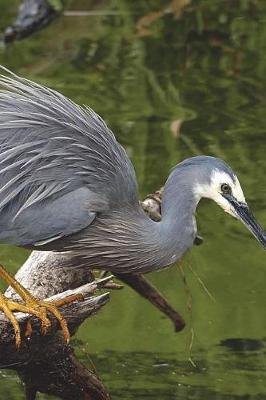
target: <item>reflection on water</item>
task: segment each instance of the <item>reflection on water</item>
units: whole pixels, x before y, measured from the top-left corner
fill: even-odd
[[[196,368],[187,362],[179,361],[175,353],[169,353],[137,351],[123,352],[109,350],[104,350],[93,355],[89,361],[86,352],[81,349],[81,361],[96,368],[104,382],[111,391],[113,400],[147,399],[162,400],[189,400],[195,399],[218,400],[249,399],[262,400],[266,399],[265,380],[266,369],[265,365],[265,342],[262,346],[264,350],[252,349],[244,349],[230,352],[218,346],[202,349],[195,354]],[[20,385],[17,378],[11,372],[0,373],[4,384],[1,388],[2,399],[23,399]],[[240,339],[240,342],[249,341],[251,339]],[[41,399],[52,398],[41,395]],[[209,362],[205,357],[213,360]]]
[[[158,188],[164,183],[170,168],[182,159],[197,154],[208,154],[224,158],[238,174],[250,205],[261,224],[266,225],[265,147],[266,113],[266,61],[265,54],[266,32],[265,27],[266,3],[249,0],[223,3],[211,0],[191,1],[177,14],[169,9],[167,1],[154,0],[149,2],[122,0],[112,0],[99,3],[92,1],[69,1],[68,9],[101,9],[99,15],[63,17],[43,31],[24,41],[15,43],[0,52],[0,62],[19,73],[56,88],[80,103],[90,105],[103,116],[126,148],[135,165],[141,196]],[[82,344],[76,346],[85,363],[90,365],[89,354],[115,399],[239,399],[260,400],[266,397],[265,382],[266,361],[264,340],[266,329],[265,306],[265,253],[242,225],[225,214],[213,204],[203,200],[197,214],[198,227],[205,240],[202,246],[194,248],[185,261],[185,269],[192,296],[192,316],[187,310],[185,289],[176,267],[152,275],[152,279],[186,318],[189,327],[179,335],[175,334],[169,321],[129,289],[112,294],[112,301],[100,315],[84,324],[77,335]],[[17,400],[23,398],[22,388],[12,373],[2,371],[0,397]],[[25,259],[27,251],[1,246],[1,261],[14,270]],[[0,29],[6,26],[17,1],[1,0]],[[208,297],[187,265],[199,275],[215,299],[215,303]],[[188,362],[191,326],[195,332],[192,354],[196,369]]]
[[[113,399],[150,399],[162,400],[179,399],[222,399],[266,399],[266,394],[264,382],[265,372],[261,363],[265,357],[265,350],[261,352],[254,350],[244,350],[230,354],[217,346],[209,349],[201,349],[195,356],[196,368],[185,362],[178,361],[175,353],[126,352],[122,353],[109,351],[95,355],[93,360],[108,386],[112,389]],[[208,362],[205,357],[211,354],[212,362]],[[254,385],[254,380],[257,376],[260,385]],[[109,376],[112,369],[112,377]]]

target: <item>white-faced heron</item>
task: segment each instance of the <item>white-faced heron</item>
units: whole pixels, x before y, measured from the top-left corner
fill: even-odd
[[[0,242],[38,250],[71,251],[86,259],[88,266],[100,268],[118,273],[144,273],[157,270],[176,262],[193,244],[197,231],[194,213],[202,197],[212,199],[228,213],[242,221],[262,245],[266,247],[266,235],[250,212],[237,177],[228,165],[220,159],[208,156],[197,156],[184,160],[173,169],[166,182],[162,198],[162,218],[160,222],[152,221],[144,212],[139,203],[136,178],[134,169],[125,151],[102,119],[89,108],[79,106],[55,91],[14,75],[10,77],[1,76],[0,115]],[[47,329],[49,323],[46,314],[46,310],[54,313],[61,323],[66,338],[68,336],[67,328],[56,307],[34,299],[2,268],[0,276],[15,288],[26,303],[22,304],[13,303],[1,294],[0,307],[10,319],[16,331],[16,341],[20,344],[20,331],[12,312],[18,310],[38,315],[42,322],[43,329]]]

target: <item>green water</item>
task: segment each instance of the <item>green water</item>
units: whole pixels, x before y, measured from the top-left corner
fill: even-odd
[[[142,197],[163,184],[171,167],[184,158],[198,154],[214,155],[225,159],[237,172],[246,196],[258,220],[266,227],[266,163],[265,159],[266,149],[266,2],[253,0],[209,0],[193,1],[183,10],[178,7],[182,1],[172,2],[175,6],[174,12],[162,12],[171,2],[155,0],[145,1],[113,0],[109,1],[67,1],[67,10],[100,10],[102,15],[94,16],[64,16],[47,28],[22,42],[15,43],[0,52],[0,62],[18,73],[59,90],[81,104],[88,104],[104,117],[128,152],[135,165]],[[112,294],[110,303],[95,317],[82,326],[76,338],[76,349],[83,361],[89,366],[92,360],[114,400],[141,399],[165,400],[194,399],[201,400],[266,399],[266,344],[265,285],[266,277],[265,252],[244,227],[209,201],[202,201],[197,214],[199,232],[205,238],[204,245],[194,248],[185,260],[185,271],[192,298],[192,314],[187,307],[188,297],[177,267],[151,275],[151,279],[186,318],[187,328],[181,333],[175,334],[170,322],[129,288]],[[0,374],[0,399],[23,399],[23,390],[15,375],[3,370]],[[27,255],[27,251],[1,246],[1,261],[14,272]],[[17,1],[0,0],[1,11],[0,26],[2,30],[11,21]],[[199,283],[189,266],[198,274],[216,300],[211,300]],[[192,327],[195,335],[191,353],[196,368],[188,361]],[[179,126],[177,135],[173,134],[175,126]],[[116,11],[117,15],[109,15],[111,11]]]

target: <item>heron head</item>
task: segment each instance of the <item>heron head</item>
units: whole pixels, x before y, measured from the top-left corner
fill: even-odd
[[[220,164],[214,168],[208,168],[208,177],[207,182],[203,183],[198,182],[195,188],[195,193],[199,198],[203,197],[212,199],[225,211],[242,222],[263,246],[266,248],[266,234],[256,220],[250,211],[237,176],[233,172],[227,165],[220,160],[218,160]]]

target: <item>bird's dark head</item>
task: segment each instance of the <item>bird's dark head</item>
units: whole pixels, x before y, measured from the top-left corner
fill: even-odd
[[[198,201],[202,198],[208,198],[213,200],[226,212],[241,221],[264,247],[266,250],[266,234],[256,220],[250,211],[246,201],[239,181],[236,175],[228,165],[223,161],[214,157],[202,156],[194,157],[184,161],[182,164],[188,167],[193,165],[198,167],[193,170],[196,172],[194,176],[194,186],[193,188],[194,194]]]

